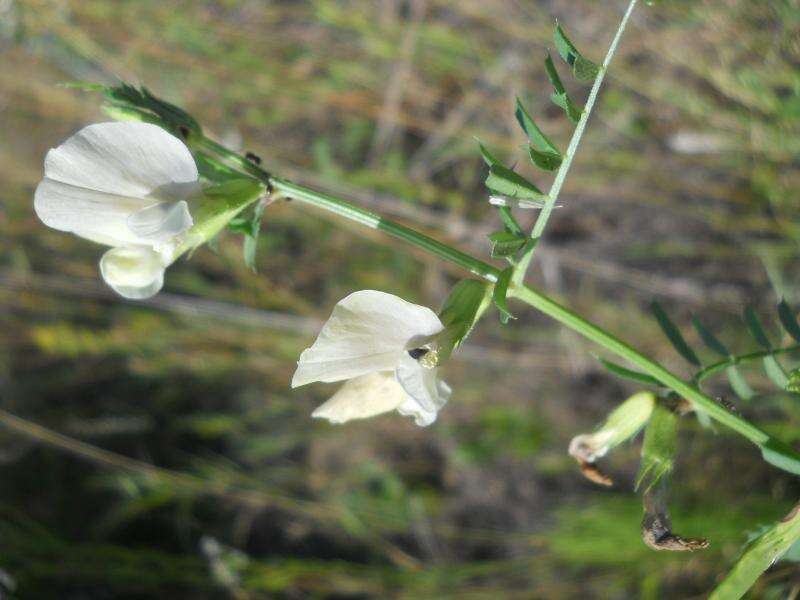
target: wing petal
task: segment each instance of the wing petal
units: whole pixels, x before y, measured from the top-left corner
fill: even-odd
[[[344,423],[351,420],[368,418],[397,409],[407,398],[406,393],[396,380],[392,371],[382,371],[354,378],[348,381],[327,401],[321,405],[312,413],[312,417],[326,419],[334,424]]]

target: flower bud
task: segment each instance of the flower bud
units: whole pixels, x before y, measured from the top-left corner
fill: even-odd
[[[609,415],[601,428],[592,434],[582,434],[573,438],[569,446],[569,454],[575,458],[582,466],[588,463],[594,463],[598,459],[604,456],[608,451],[635,436],[650,418],[656,403],[655,395],[649,392],[640,392],[626,400]]]

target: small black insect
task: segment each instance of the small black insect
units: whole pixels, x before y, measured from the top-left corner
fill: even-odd
[[[253,163],[257,165],[261,165],[262,161],[262,159],[257,155],[251,152],[247,152],[245,156],[246,159]]]
[[[730,412],[738,416],[740,413],[737,407],[731,402],[723,397],[718,397],[717,400],[718,403]]]
[[[417,348],[408,351],[408,353],[414,360],[418,360],[424,356],[429,353],[429,349],[421,348]]]

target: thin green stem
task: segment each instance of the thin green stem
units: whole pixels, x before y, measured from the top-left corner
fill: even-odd
[[[436,240],[415,230],[334,196],[308,188],[270,174],[259,166],[205,137],[200,143],[200,148],[224,158],[229,162],[264,182],[274,191],[296,200],[316,207],[373,229],[377,229],[467,270],[471,273],[492,283],[496,281],[500,270],[493,266]]]
[[[346,202],[327,194],[321,193],[273,176],[270,181],[274,189],[290,197],[365,225],[371,228],[379,230],[468,270],[472,274],[492,282],[496,281],[500,270],[482,261],[401,224]]]
[[[590,340],[602,346],[622,358],[637,366],[692,403],[698,408],[722,424],[732,429],[757,445],[762,445],[769,441],[770,436],[742,418],[730,412],[694,385],[685,381],[603,329],[586,320],[570,310],[531,288],[523,286],[517,286],[509,290],[510,295],[526,303],[551,317]]]
[[[513,275],[513,282],[518,285],[523,282],[537,245],[543,233],[560,194],[563,185],[569,171],[593,109],[610,62],[613,58],[625,29],[638,0],[631,0],[594,81],[583,111],[569,144],[561,164],[557,172],[544,204],[531,232],[530,237],[533,241],[518,262]]]
[[[677,393],[714,419],[761,447],[765,458],[770,462],[793,473],[800,474],[800,455],[790,448],[786,447],[741,417],[730,412],[698,388],[696,384],[685,381],[613,335],[544,295],[526,286],[511,283],[509,295],[541,311],[562,324],[640,368]],[[457,265],[490,282],[496,283],[500,270],[480,260],[400,224],[328,194],[322,193],[271,175],[256,164],[217,144],[201,142],[201,148],[223,158],[269,185],[272,190],[373,229],[379,230]]]
[[[741,355],[735,355],[728,358],[706,366],[695,374],[693,381],[698,384],[711,376],[728,367],[755,360],[771,356],[800,351],[800,344],[787,347],[769,350],[758,351]]]

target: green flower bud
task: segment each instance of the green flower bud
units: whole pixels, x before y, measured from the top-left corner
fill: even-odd
[[[610,450],[636,435],[651,417],[656,401],[655,395],[649,392],[640,392],[629,398],[613,411],[599,430],[591,434],[582,434],[573,438],[569,446],[569,453],[580,463],[592,463],[603,456]]]

